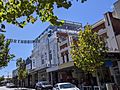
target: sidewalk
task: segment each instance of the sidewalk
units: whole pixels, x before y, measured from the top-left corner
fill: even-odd
[[[26,88],[14,88],[14,90],[34,90],[36,89]]]
[[[23,89],[19,88],[8,88],[5,86],[0,86],[0,90],[34,90],[36,89],[26,88],[21,88]]]

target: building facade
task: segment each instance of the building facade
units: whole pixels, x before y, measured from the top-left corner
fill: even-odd
[[[39,36],[35,39],[35,42],[37,43],[34,43],[32,52],[31,56],[32,64],[32,69],[30,70],[30,74],[32,77],[32,86],[34,86],[36,82],[43,80],[46,80],[52,84],[54,84],[61,81],[60,80],[63,78],[60,78],[62,73],[61,70],[66,67],[62,67],[61,65],[65,63],[68,65],[69,68],[69,63],[73,63],[72,64],[70,67],[72,66],[73,68],[74,64],[71,58],[70,53],[70,47],[69,42],[73,35],[76,35],[81,28],[82,25],[79,23],[65,21],[64,25],[60,26],[51,26],[51,25]],[[63,53],[66,52],[66,56],[64,56],[65,58],[65,62],[61,62],[61,53]],[[61,47],[64,47],[63,43],[67,43],[68,44],[66,49],[67,49],[67,51],[65,50],[61,51]],[[67,38],[66,36],[67,34]]]
[[[115,2],[114,5],[114,9],[115,17],[119,18],[120,20],[120,0],[119,0]]]
[[[65,23],[61,26],[49,26],[34,40],[32,53],[30,57],[26,60],[26,67],[28,71],[28,75],[26,85],[34,87],[35,83],[42,80],[46,80],[52,84],[54,85],[55,83],[60,82],[67,82],[65,81],[72,82],[73,79],[74,80],[76,85],[76,83],[79,84],[80,82],[84,77],[84,73],[76,68],[70,54],[71,48],[71,42],[78,37],[77,36],[77,35],[80,29],[82,29],[82,24],[80,23],[65,21]],[[101,20],[92,25],[93,30],[98,33],[101,37],[106,43],[106,47],[108,47],[108,51],[106,57],[104,66],[99,69],[97,75],[97,76],[93,74],[93,78],[97,85],[102,85],[105,83],[107,83],[112,82],[117,84],[120,85],[120,0],[119,0],[115,3],[114,4],[114,11],[112,12],[108,12],[104,14],[104,18]],[[17,72],[16,71],[13,71],[13,76],[14,78],[18,75],[14,74]]]
[[[102,72],[100,72],[99,75],[100,81],[99,81],[101,84],[106,83],[111,83],[109,82],[115,83],[119,85],[120,85],[120,65],[119,67],[120,59],[120,52],[118,38],[120,34],[120,19],[115,17],[114,16],[112,12],[108,12],[104,14],[104,18],[93,25],[93,30],[97,32],[106,43],[106,47],[108,47],[108,51],[106,56],[105,63],[104,67],[102,68]],[[102,75],[100,75],[100,73],[102,73]]]

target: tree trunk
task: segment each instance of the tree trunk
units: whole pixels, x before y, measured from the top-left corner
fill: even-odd
[[[88,86],[90,86],[91,89],[94,90],[94,83],[92,74],[89,72],[87,74]]]

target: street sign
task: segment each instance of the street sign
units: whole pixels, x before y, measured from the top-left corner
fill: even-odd
[[[105,60],[105,66],[108,67],[112,67],[113,64],[111,60],[107,60],[106,62]]]

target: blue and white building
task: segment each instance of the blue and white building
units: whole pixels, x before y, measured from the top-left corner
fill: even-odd
[[[46,30],[44,30],[42,34],[41,34],[35,39],[35,43],[33,44],[33,48],[31,56],[30,55],[32,62],[32,69],[30,70],[30,74],[32,77],[32,85],[34,85],[37,81],[42,80],[47,80],[51,83],[53,84],[54,83],[58,82],[59,77],[58,72],[60,63],[61,64],[62,64],[60,58],[61,60],[61,57],[59,53],[60,47],[60,43],[64,42],[62,41],[67,42],[65,41],[69,42],[71,38],[71,35],[76,35],[81,28],[82,27],[81,23],[80,23],[65,21],[65,23],[61,26],[51,26],[51,25],[46,28]],[[64,37],[65,34],[67,34],[67,37]],[[70,58],[69,55],[68,58]]]

